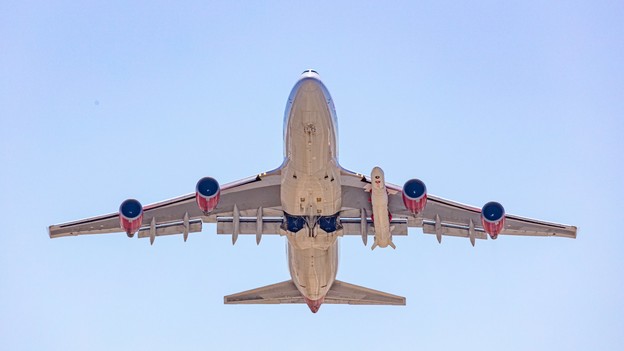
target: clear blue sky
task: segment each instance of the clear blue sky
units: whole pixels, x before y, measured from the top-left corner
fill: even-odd
[[[0,348],[10,350],[320,349],[565,350],[624,350],[624,237],[622,233],[624,122],[624,4],[620,1],[477,1],[462,5],[455,2],[274,2],[263,6],[250,2],[144,2],[2,1],[0,7],[0,209],[4,218],[0,238]],[[441,245],[418,229],[396,240],[397,250],[370,250],[356,237],[343,239],[338,279],[406,296],[407,307],[361,307],[324,305],[315,316],[304,306],[224,306],[221,296],[288,279],[283,238],[266,236],[257,248],[253,237],[243,237],[235,247],[210,224],[184,244],[181,237],[159,238],[152,248],[147,240],[127,239],[124,234],[49,240],[46,228],[51,224],[112,212],[129,196],[145,204],[192,192],[199,177],[210,175],[225,183],[276,167],[282,159],[282,118],[287,96],[302,70],[316,68],[335,99],[340,129],[340,162],[347,168],[368,173],[375,164],[384,168],[387,180],[399,184],[415,176],[425,181],[430,193],[478,206],[492,199],[502,202],[510,213],[579,226],[578,239],[503,237],[470,245],[467,239],[445,238]]]

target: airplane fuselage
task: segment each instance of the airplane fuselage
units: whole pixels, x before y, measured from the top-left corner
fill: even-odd
[[[291,277],[297,288],[303,295],[309,305],[320,304],[330,288],[336,277],[338,262],[338,236],[339,228],[338,215],[342,205],[341,200],[340,168],[337,159],[337,131],[335,110],[329,93],[314,71],[306,71],[292,90],[286,107],[284,124],[285,160],[281,181],[281,202],[286,218],[284,230],[288,239],[288,261]]]

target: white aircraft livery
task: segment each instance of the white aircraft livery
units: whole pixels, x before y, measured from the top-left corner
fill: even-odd
[[[286,238],[290,280],[223,297],[226,304],[259,304],[306,303],[315,314],[322,304],[405,305],[406,301],[403,297],[343,282],[337,279],[339,237],[358,234],[366,246],[369,236],[373,237],[372,249],[394,247],[393,237],[407,235],[408,227],[417,227],[427,234],[434,234],[440,243],[443,235],[468,238],[474,247],[476,239],[495,239],[500,235],[576,237],[577,227],[506,214],[502,205],[496,202],[488,202],[480,209],[428,194],[424,183],[417,179],[408,180],[402,187],[385,182],[383,169],[376,167],[371,170],[370,176],[349,171],[338,164],[337,121],[333,100],[316,71],[306,70],[292,89],[286,107],[284,119],[284,159],[282,165],[273,170],[221,186],[214,178],[206,177],[199,180],[193,193],[172,199],[144,206],[134,199],[124,200],[116,213],[50,226],[49,238],[81,235],[125,232],[128,237],[149,238],[152,245],[157,236],[181,234],[186,242],[189,233],[201,232],[203,223],[216,223],[217,233],[231,235],[233,245],[240,235],[255,235],[258,245],[263,235],[280,235]]]

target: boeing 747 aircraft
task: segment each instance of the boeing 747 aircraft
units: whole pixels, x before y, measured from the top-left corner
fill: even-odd
[[[500,235],[576,237],[576,227],[506,214],[502,205],[496,202],[488,202],[480,209],[428,194],[424,183],[417,179],[408,180],[402,187],[386,183],[383,170],[376,166],[367,175],[346,170],[338,164],[336,114],[332,98],[315,70],[305,70],[288,97],[284,118],[284,161],[278,168],[221,186],[213,177],[199,179],[194,193],[144,206],[134,198],[123,201],[116,213],[49,226],[50,238],[91,234],[126,233],[128,237],[149,238],[151,245],[158,236],[181,234],[186,242],[189,233],[201,232],[203,223],[217,223],[217,233],[230,235],[234,244],[240,235],[254,234],[258,245],[263,235],[280,235],[286,237],[288,261],[291,280],[230,295],[224,298],[225,304],[257,304],[306,303],[315,314],[322,304],[405,305],[406,299],[402,297],[336,280],[338,261],[338,238],[347,235],[359,235],[366,246],[369,236],[373,236],[372,249],[394,247],[393,236],[407,235],[409,227],[419,227],[426,234],[434,234],[440,243],[443,236],[466,237],[474,247],[476,239],[495,239]]]

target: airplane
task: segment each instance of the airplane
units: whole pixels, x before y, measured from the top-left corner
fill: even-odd
[[[275,169],[221,186],[215,178],[205,177],[198,181],[194,193],[144,206],[135,199],[124,200],[115,213],[49,226],[49,238],[94,234],[126,233],[128,237],[149,238],[152,245],[157,236],[181,234],[185,242],[190,233],[201,232],[203,223],[216,223],[217,233],[231,235],[232,243],[236,243],[239,235],[254,235],[258,245],[263,235],[278,235],[286,237],[288,262],[291,279],[278,283],[230,295],[224,297],[224,304],[260,304],[305,303],[315,314],[322,304],[385,305],[406,305],[404,297],[351,284],[337,280],[339,238],[343,236],[360,236],[366,247],[369,235],[374,237],[371,249],[394,247],[393,236],[406,236],[409,228],[421,228],[424,234],[434,234],[440,244],[443,236],[465,237],[474,247],[476,239],[495,239],[500,235],[576,237],[577,227],[506,214],[502,204],[488,201],[481,209],[428,194],[424,183],[418,179],[408,180],[402,187],[385,182],[383,169],[374,167],[369,176],[344,169],[338,162],[338,139],[336,111],[331,96],[315,70],[305,70],[289,94],[284,116],[284,162]]]

